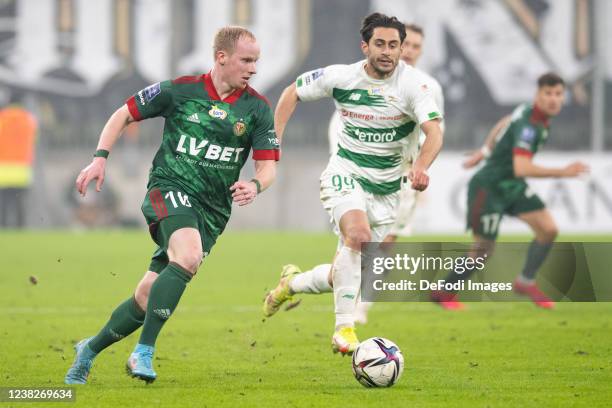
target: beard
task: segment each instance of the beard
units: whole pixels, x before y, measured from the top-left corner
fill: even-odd
[[[391,60],[391,66],[387,67],[385,66],[381,66],[381,64],[375,59],[369,61],[370,66],[371,66],[374,71],[379,77],[384,78],[390,75],[394,71],[398,64],[398,61],[395,61]]]

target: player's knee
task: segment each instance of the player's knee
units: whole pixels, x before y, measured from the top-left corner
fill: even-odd
[[[371,233],[369,229],[365,228],[354,228],[349,230],[346,234],[345,241],[346,245],[350,247],[355,250],[360,251],[362,243],[371,241]]]
[[[203,253],[201,249],[196,249],[184,253],[178,256],[173,262],[177,263],[184,269],[192,275],[192,276],[196,274],[199,267],[202,262],[203,258]]]
[[[142,310],[146,310],[148,301],[148,297],[149,291],[145,291],[139,287],[138,286],[134,294],[134,298],[137,304]]]
[[[547,242],[553,242],[556,238],[557,237],[559,232],[558,228],[555,224],[552,224],[545,226],[542,230],[540,234],[540,241]]]
[[[155,279],[143,279],[138,285],[134,293],[134,298],[137,304],[142,310],[146,310],[150,291],[152,285]]]

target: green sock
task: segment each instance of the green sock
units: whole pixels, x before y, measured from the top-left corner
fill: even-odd
[[[88,347],[97,354],[112,344],[127,336],[139,328],[143,323],[145,317],[145,313],[136,303],[134,297],[131,297],[119,305],[113,312],[108,322],[94,338],[88,343]]]
[[[529,246],[524,268],[522,272],[522,277],[526,280],[534,280],[538,270],[544,262],[553,245],[552,243],[540,243],[535,240],[533,240]]]
[[[187,284],[191,279],[191,275],[179,265],[171,262],[166,267],[152,285],[148,300],[147,311],[139,343],[145,345],[154,346],[156,339],[164,324],[174,311],[178,304]]]

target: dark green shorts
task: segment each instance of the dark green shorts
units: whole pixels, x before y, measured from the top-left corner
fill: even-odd
[[[197,229],[200,234],[204,256],[209,254],[218,237],[225,227],[227,220],[219,220],[219,217],[214,217],[194,200],[190,200],[188,196],[178,188],[155,187],[150,189],[145,196],[141,209],[148,225],[150,234],[152,238],[158,246],[153,255],[149,270],[158,273],[162,271],[168,263],[167,251],[170,238],[173,232],[179,229],[188,227]]]
[[[468,194],[467,229],[471,229],[473,233],[494,241],[497,236],[502,217],[506,214],[514,216],[524,213],[544,209],[545,205],[538,195],[531,191],[526,182],[514,181],[510,183],[493,185],[483,182],[477,178],[472,178],[469,183]]]

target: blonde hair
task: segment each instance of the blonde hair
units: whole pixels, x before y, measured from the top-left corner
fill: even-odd
[[[213,58],[216,59],[217,52],[224,51],[229,54],[233,53],[237,43],[240,38],[247,38],[254,41],[256,40],[254,34],[245,28],[240,26],[225,26],[218,30],[214,38],[213,49]]]

